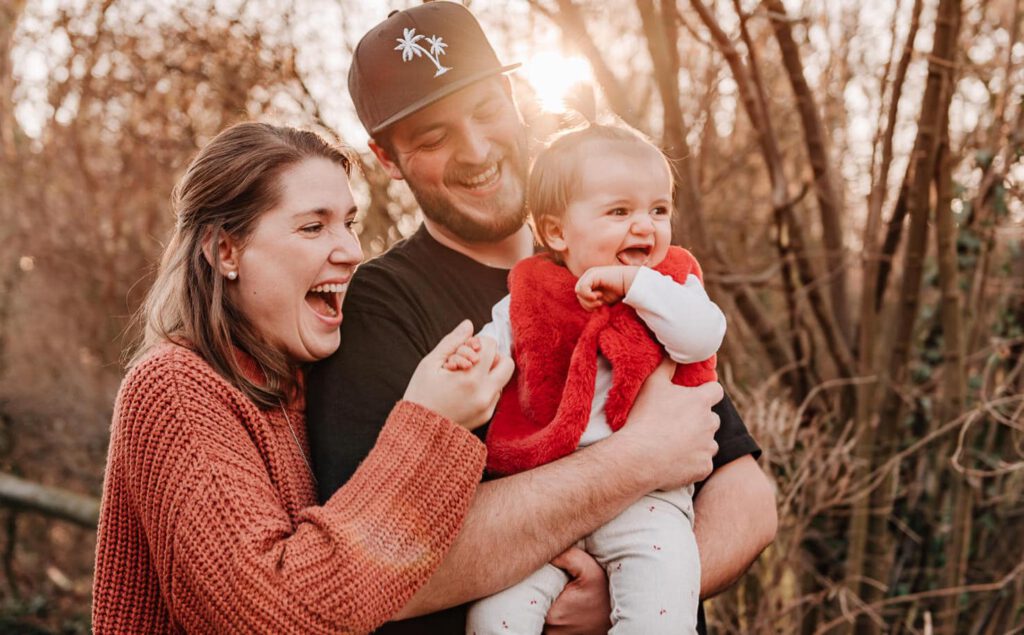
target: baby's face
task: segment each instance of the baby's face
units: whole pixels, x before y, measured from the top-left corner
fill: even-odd
[[[577,277],[591,267],[611,265],[655,266],[664,259],[671,241],[672,184],[667,164],[661,156],[653,150],[632,144],[598,141],[582,147],[581,183],[562,220],[562,248],[558,249],[567,267]]]

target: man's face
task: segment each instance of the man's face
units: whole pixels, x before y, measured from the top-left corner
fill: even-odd
[[[399,121],[387,132],[393,154],[374,146],[375,152],[392,178],[405,178],[427,218],[446,229],[455,237],[469,243],[492,242],[506,238],[521,228],[525,220],[524,196],[527,167],[526,134],[504,77],[495,77],[477,82]]]

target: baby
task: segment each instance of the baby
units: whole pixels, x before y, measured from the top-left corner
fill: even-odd
[[[537,157],[530,175],[527,200],[538,237],[550,252],[521,261],[509,275],[509,294],[492,309],[492,320],[478,335],[494,337],[503,353],[512,355],[517,369],[502,395],[487,435],[489,472],[504,476],[542,465],[602,439],[621,428],[643,382],[666,355],[678,364],[674,382],[692,386],[715,380],[715,356],[726,330],[724,314],[708,297],[701,284],[699,266],[689,252],[670,245],[673,182],[669,165],[659,149],[635,132],[624,127],[593,124],[560,136]],[[606,570],[610,583],[612,633],[695,633],[700,583],[700,565],[693,528],[692,486],[680,490],[651,492],[580,543]],[[475,603],[468,613],[467,634],[540,634],[549,608],[569,579],[563,571],[548,564],[517,585]],[[445,362],[449,370],[468,369],[478,362],[479,340],[472,338]]]

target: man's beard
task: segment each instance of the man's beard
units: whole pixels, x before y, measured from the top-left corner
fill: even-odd
[[[468,243],[479,243],[496,242],[510,236],[520,229],[526,221],[525,190],[527,172],[525,148],[520,147],[506,154],[500,169],[510,172],[500,175],[503,180],[512,178],[518,179],[520,195],[517,201],[501,200],[508,197],[505,192],[499,192],[496,198],[485,202],[478,207],[489,211],[486,222],[476,219],[460,210],[456,203],[448,197],[434,190],[419,188],[413,179],[406,178],[407,183],[426,217],[446,229],[457,238]]]

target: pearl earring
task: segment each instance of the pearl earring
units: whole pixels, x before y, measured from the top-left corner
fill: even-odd
[[[232,270],[227,273],[227,278],[232,281],[236,280],[238,278],[238,274],[237,271]]]

